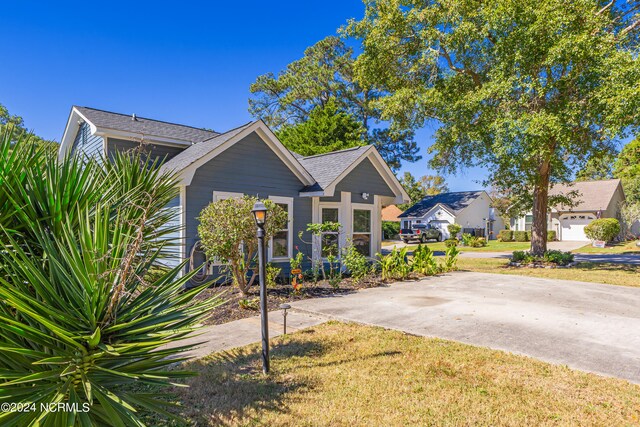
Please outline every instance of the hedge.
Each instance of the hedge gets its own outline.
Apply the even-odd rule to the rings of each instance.
[[[513,238],[515,242],[526,242],[530,241],[530,232],[524,231],[514,231],[513,234]]]
[[[556,241],[557,239],[557,235],[556,231],[552,230],[548,230],[547,233],[547,241]]]
[[[592,240],[611,241],[620,234],[621,228],[619,221],[614,218],[602,218],[594,220],[584,228],[585,235]]]
[[[501,230],[498,234],[497,239],[502,242],[513,242],[513,231],[511,230]]]

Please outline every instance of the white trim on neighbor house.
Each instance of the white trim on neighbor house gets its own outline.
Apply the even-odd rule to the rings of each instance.
[[[262,121],[256,121],[223,143],[213,149],[207,154],[202,156],[183,169],[177,172],[180,180],[183,185],[190,185],[197,169],[225,151],[232,146],[254,132],[259,136],[298,178],[304,185],[312,185],[316,182],[298,161],[282,144]]]
[[[391,190],[393,190],[396,196],[391,203],[406,203],[410,201],[410,198],[389,167],[375,148],[370,146],[353,162],[330,184],[323,191],[311,192],[300,192],[300,197],[312,197],[317,196],[334,197],[336,186],[365,159],[369,159],[376,170],[380,175]]]
[[[293,214],[294,210],[294,197],[270,196],[267,198],[275,203],[287,205],[287,219],[288,217],[287,226],[288,237],[287,246],[287,256],[273,257],[273,237],[268,246],[268,259],[276,262],[287,261],[293,256],[293,250],[294,218]]]

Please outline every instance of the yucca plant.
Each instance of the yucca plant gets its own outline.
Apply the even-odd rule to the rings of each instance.
[[[23,412],[0,412],[0,424],[10,426],[43,425],[47,426],[102,425],[120,426],[143,425],[139,413],[146,411],[170,417],[170,399],[156,392],[143,392],[144,386],[163,388],[190,374],[172,365],[185,359],[179,355],[192,347],[172,344],[193,332],[201,319],[220,302],[216,299],[198,302],[194,298],[203,288],[183,290],[191,275],[181,273],[182,265],[172,268],[163,267],[166,239],[175,230],[168,225],[173,213],[164,206],[177,195],[173,177],[160,174],[156,165],[147,163],[139,156],[118,156],[112,164],[88,159],[68,158],[61,161],[31,144],[27,135],[14,143],[4,134],[0,140],[0,289],[0,403],[12,403]],[[43,410],[41,404],[52,405],[53,411]],[[161,273],[149,275],[151,268]]]

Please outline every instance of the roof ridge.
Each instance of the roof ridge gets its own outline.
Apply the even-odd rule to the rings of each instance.
[[[136,115],[137,118],[143,119],[160,123],[170,124],[171,125],[184,127],[191,128],[197,130],[215,133],[219,135],[222,133],[213,130],[207,129],[190,125],[189,125],[161,120]],[[131,118],[133,116],[130,114],[120,113],[118,112],[90,107],[77,105],[72,106],[78,108],[85,108],[90,110],[102,112]]]
[[[258,121],[249,121],[249,122],[231,129],[227,131],[214,135],[199,142],[200,143],[201,143],[212,140],[212,139],[220,137],[232,132],[248,126],[257,122]]]
[[[374,145],[370,144],[367,144],[367,145],[352,147],[346,149],[329,152],[325,153],[308,156],[302,157],[301,160],[303,160],[324,156],[335,154],[349,151],[353,151],[358,150],[362,148],[368,148]]]

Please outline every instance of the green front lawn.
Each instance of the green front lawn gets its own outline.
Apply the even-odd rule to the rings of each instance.
[[[530,248],[530,242],[501,242],[496,240],[488,241],[488,245],[484,247],[467,247],[459,245],[457,248],[464,252],[511,252],[519,250],[523,250],[528,251]],[[427,242],[426,244],[432,251],[445,251],[446,249],[444,242]],[[410,251],[416,248],[418,244],[413,244],[409,246]],[[389,249],[391,248],[387,247],[385,248]]]
[[[272,373],[266,377],[261,374],[259,344],[222,352],[187,364],[200,375],[186,381],[191,387],[176,389],[181,406],[179,410],[187,418],[190,425],[259,426],[350,426],[466,425],[522,426],[543,425],[634,425],[640,422],[640,387],[622,380],[603,377],[513,354],[439,339],[420,337],[375,327],[332,322],[272,340]]]
[[[636,246],[636,240],[628,242],[616,243],[610,246],[603,248],[598,248],[594,247],[590,244],[584,246],[573,251],[575,253],[600,254],[609,254],[632,253],[640,253],[640,247]]]
[[[487,273],[518,275],[532,277],[600,283],[623,286],[640,287],[640,266],[606,263],[582,262],[571,268],[556,268],[552,269],[542,268],[520,268],[508,267],[506,259],[486,258],[458,258],[458,266],[460,270]]]

